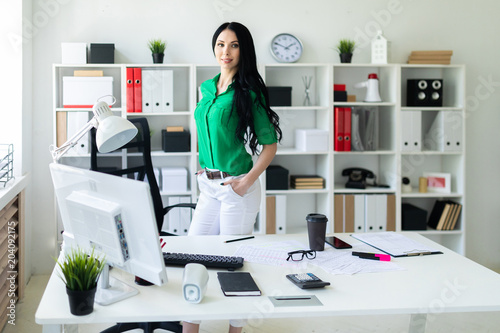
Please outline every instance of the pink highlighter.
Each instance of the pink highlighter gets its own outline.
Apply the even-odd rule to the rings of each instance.
[[[354,256],[358,256],[359,258],[366,259],[376,260],[383,261],[389,261],[391,260],[391,256],[387,254],[377,254],[373,253],[357,252],[352,252],[353,257]]]

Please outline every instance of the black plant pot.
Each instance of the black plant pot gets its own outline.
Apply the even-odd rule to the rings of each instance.
[[[163,63],[164,57],[164,53],[154,53],[152,54],[153,58],[153,63]]]
[[[341,53],[340,56],[341,63],[351,63],[352,57],[352,53]]]
[[[74,315],[80,316],[87,315],[93,312],[94,306],[94,302],[96,291],[96,286],[92,289],[83,291],[66,289],[68,296],[70,308],[70,312]]]

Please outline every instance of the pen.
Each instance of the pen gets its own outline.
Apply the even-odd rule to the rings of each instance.
[[[312,298],[310,297],[283,297],[279,298],[275,298],[275,300],[283,301],[286,300],[309,300]]]
[[[225,243],[228,243],[238,241],[250,239],[254,238],[254,236],[248,236],[250,237],[238,238],[239,239],[226,240]]]
[[[379,254],[360,252],[352,252],[353,257],[354,256],[358,256],[359,258],[375,260],[384,261],[390,261],[391,259],[390,255],[384,254]]]

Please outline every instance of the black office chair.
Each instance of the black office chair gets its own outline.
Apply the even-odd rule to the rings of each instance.
[[[130,162],[131,166],[125,169],[119,169],[115,167],[106,166],[102,163],[103,157],[99,158],[96,142],[96,133],[95,129],[91,129],[91,170],[121,176],[126,175],[137,180],[142,181],[147,177],[150,188],[157,225],[160,235],[164,235],[168,236],[173,235],[162,231],[164,217],[172,208],[188,208],[195,209],[196,203],[183,203],[170,206],[164,207],[156,178],[154,172],[151,156],[151,147],[150,132],[148,122],[146,118],[135,118],[130,120],[138,129],[138,135],[130,142],[121,148],[127,148],[129,152],[141,152],[140,157]],[[174,332],[182,332],[182,327],[179,322],[147,322],[143,323],[120,323],[101,332],[102,333],[112,333],[125,332],[134,329],[142,329],[146,333],[153,333],[154,330],[159,328]],[[136,283],[145,285],[149,282],[136,278]],[[99,161],[102,165],[97,165]]]
[[[132,141],[122,147],[128,149],[128,151],[136,151],[141,153],[141,157],[128,162],[132,165],[125,169],[120,169],[102,165],[102,158],[99,159],[95,136],[96,136],[96,129],[91,129],[91,170],[121,176],[125,175],[143,182],[146,176],[150,187],[150,188],[158,230],[163,236],[174,235],[162,231],[164,217],[172,208],[188,208],[195,209],[196,203],[182,203],[170,206],[164,207],[152,163],[151,154],[151,143],[149,126],[146,118],[135,118],[130,120],[138,129],[138,133]],[[101,165],[97,165],[100,161]]]

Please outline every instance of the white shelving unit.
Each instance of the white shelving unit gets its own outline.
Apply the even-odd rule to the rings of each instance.
[[[422,116],[422,129],[427,128],[438,111],[452,111],[465,120],[465,69],[464,65],[348,64],[303,63],[260,65],[259,70],[267,86],[292,86],[292,107],[272,107],[280,116],[283,140],[271,165],[280,165],[288,169],[291,175],[298,174],[319,175],[325,179],[325,188],[316,190],[266,190],[266,174],[261,176],[262,198],[272,195],[286,195],[286,233],[306,232],[306,215],[313,212],[324,213],[332,223],[334,215],[334,194],[368,194],[373,193],[394,194],[396,198],[396,230],[401,232],[401,203],[410,203],[425,209],[430,213],[435,201],[443,198],[456,201],[464,205],[456,230],[451,231],[421,230],[422,234],[460,253],[464,253],[465,233],[465,138],[462,131],[462,146],[460,151],[450,152],[429,151],[407,152],[401,150],[401,112],[420,109]],[[194,172],[199,169],[194,111],[198,98],[198,88],[203,81],[213,78],[219,71],[218,65],[190,64],[120,64],[100,65],[90,64],[73,66],[63,65],[54,65],[54,112],[91,112],[90,109],[63,109],[62,104],[62,76],[73,76],[73,71],[79,69],[97,69],[114,78],[113,91],[117,101],[112,109],[124,118],[147,117],[152,130],[153,163],[159,167],[184,167],[188,169],[188,191],[184,193],[163,193],[164,200],[172,195],[191,197],[191,202],[197,202],[198,192]],[[166,113],[127,113],[125,76],[128,67],[140,67],[144,69],[169,69],[174,71],[174,111]],[[338,107],[363,107],[376,108],[378,115],[378,149],[374,151],[355,152],[335,152],[333,148],[333,108]],[[406,80],[413,78],[441,78],[444,82],[444,107],[406,107]],[[409,177],[414,187],[422,173],[427,171],[451,173],[452,177],[452,194],[422,193],[401,193],[401,176]],[[183,153],[166,153],[161,150],[161,130],[167,126],[182,126],[191,132],[191,151]],[[312,152],[299,151],[295,147],[295,129],[314,129],[328,130],[328,151]],[[346,178],[341,171],[354,165],[374,171],[378,184],[387,184],[390,188],[369,188],[365,190],[345,189]],[[366,81],[369,73],[378,73],[382,103],[363,103],[366,90],[354,88],[355,83]],[[346,89],[350,95],[356,95],[356,102],[333,102],[333,87],[334,83],[346,84]],[[110,165],[126,166],[133,163],[134,153],[108,154]],[[66,155],[62,162],[89,169],[89,156]],[[261,209],[254,233],[266,233],[266,200],[262,200]],[[304,106],[305,90],[302,77],[313,77],[309,90],[310,104]],[[54,142],[56,142],[56,117],[54,117]],[[328,233],[333,231],[334,224],[330,223]]]

